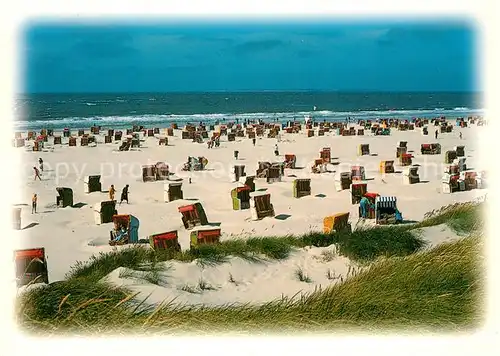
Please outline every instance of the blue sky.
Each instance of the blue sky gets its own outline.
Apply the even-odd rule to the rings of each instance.
[[[23,60],[24,92],[159,92],[182,91],[293,90],[403,91],[477,91],[475,80],[475,33],[473,28],[461,22],[409,23],[382,22],[374,23],[342,23],[322,20],[315,23],[300,22],[260,23],[255,22],[225,23],[134,23],[54,24],[44,23],[32,24],[23,31],[20,49]]]

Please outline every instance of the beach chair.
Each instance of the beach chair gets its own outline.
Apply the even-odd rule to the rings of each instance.
[[[334,182],[337,191],[341,191],[344,190],[349,189],[352,183],[351,173],[349,172],[340,172],[342,173],[336,175],[335,178],[335,184]]]
[[[178,234],[177,230],[154,234],[149,236],[149,241],[152,248],[157,251],[162,250],[169,250],[179,252],[181,251],[181,247],[178,241]]]
[[[307,132],[307,137],[309,138],[314,137],[314,130],[310,129],[309,129],[305,132]]]
[[[324,147],[320,152],[320,158],[322,159],[323,163],[331,163],[331,149],[328,147]]]
[[[446,164],[450,164],[457,158],[457,154],[456,151],[448,150],[450,151],[446,151],[444,155],[444,163]]]
[[[114,133],[114,140],[116,141],[120,141],[122,138],[122,132],[120,131],[118,131]]]
[[[167,182],[169,183],[164,183],[164,202],[171,202],[177,200],[183,199],[182,182]]]
[[[370,153],[369,144],[360,144],[358,147],[358,156],[369,155],[370,155]]]
[[[84,133],[85,135],[84,130],[79,129],[78,132],[78,137],[80,137],[84,135]]]
[[[45,253],[45,249],[43,248],[36,248],[16,250],[14,252],[16,280],[17,287],[39,283],[49,284],[47,263]]]
[[[458,165],[459,164],[449,164],[444,167],[444,173],[447,174],[453,175],[457,175],[460,173],[460,169]]]
[[[318,136],[324,136],[325,134],[325,130],[323,129],[318,129]]]
[[[473,171],[468,171],[464,172],[460,172],[460,179],[464,181],[465,185],[465,190],[468,190],[477,189],[477,181],[476,176],[477,178],[477,173]]]
[[[142,176],[143,182],[148,182],[157,180],[156,179],[156,167],[153,165],[143,165],[142,168]]]
[[[364,135],[364,129],[361,128],[357,130],[357,135],[359,136],[360,135]]]
[[[376,224],[383,225],[396,223],[397,198],[393,196],[377,196],[375,200],[375,208]]]
[[[402,154],[406,154],[407,150],[407,147],[397,147],[396,150],[396,158],[399,158]]]
[[[25,147],[25,139],[21,138],[17,138],[13,139],[13,146],[17,148],[21,147]]]
[[[399,156],[399,165],[402,166],[408,166],[412,165],[412,158],[413,158],[412,154],[404,153]]]
[[[138,138],[132,138],[132,139],[130,143],[130,148],[140,148],[140,139]]]
[[[93,176],[88,176],[84,177],[84,192],[88,194],[94,192],[101,192],[102,190],[102,186],[100,180],[101,176],[99,175],[91,175]]]
[[[167,128],[167,136],[174,136],[174,133],[173,128]]]
[[[329,234],[343,232],[351,233],[352,229],[349,221],[349,217],[350,213],[338,213],[334,215],[325,217],[323,220],[323,234]]]
[[[239,181],[241,177],[245,177],[246,176],[245,169],[245,165],[236,165],[234,166],[233,167],[232,180],[233,182],[237,182]]]
[[[256,172],[256,177],[259,178],[266,178],[268,169],[271,165],[271,163],[269,162],[258,162],[258,166]]]
[[[454,150],[456,151],[456,156],[459,157],[465,157],[465,146],[455,146]]]
[[[148,129],[147,132],[147,137],[154,137],[154,130],[152,129]]]
[[[457,157],[453,162],[453,164],[458,166],[460,172],[465,171],[467,170],[466,161],[466,157]]]
[[[255,176],[246,176],[245,179],[244,184],[250,188],[250,192],[254,192],[255,190],[255,181],[254,183]]]
[[[191,229],[196,226],[203,225],[207,225],[208,223],[207,217],[205,212],[201,203],[198,202],[193,204],[178,207],[178,211],[180,212],[182,217],[182,221],[186,229]]]
[[[232,204],[233,210],[238,210],[249,209],[250,207],[250,195],[251,191],[249,186],[243,185],[245,186],[237,187],[231,190],[231,194]]]
[[[293,196],[296,198],[300,198],[304,196],[308,196],[311,195],[311,179],[295,179],[293,182]]]
[[[213,244],[217,244],[220,242],[221,232],[221,228],[208,227],[204,226],[194,227],[190,234],[190,249],[196,249],[199,245]]]
[[[121,145],[119,147],[119,151],[129,151],[131,147],[131,142],[125,141],[123,141]]]
[[[89,142],[89,140],[88,136],[82,136],[80,139],[80,146],[88,146]]]
[[[56,190],[58,194],[56,197],[56,206],[64,208],[68,206],[72,207],[73,205],[73,192],[71,188],[63,187],[57,187]]]
[[[71,136],[71,131],[67,128],[66,127],[63,131],[63,137],[68,138]]]
[[[115,215],[112,217],[112,221],[114,224],[114,229],[110,233],[110,240],[109,244],[112,246],[117,245],[121,245],[131,243],[138,243],[138,239],[139,221],[135,216],[129,214],[127,215]],[[120,231],[120,226],[124,226],[126,230],[126,237],[122,240],[118,242],[114,241],[117,235]]]
[[[282,177],[282,170],[281,166],[277,165],[272,165],[268,168],[267,173],[266,179],[267,183],[269,183],[280,182]]]
[[[16,230],[21,230],[21,215],[22,209],[20,208],[12,208],[13,225],[13,229]]]
[[[104,142],[105,144],[112,143],[113,136],[107,135],[105,136],[104,137]]]
[[[442,192],[445,194],[450,194],[457,191],[460,191],[459,180],[460,177],[459,174],[451,174],[445,173],[442,177],[441,182],[442,188]]]
[[[403,182],[406,184],[416,184],[420,182],[418,171],[419,166],[409,166],[403,173]]]
[[[54,136],[53,139],[54,139],[53,142],[54,145],[60,145],[62,144],[62,140],[61,136],[57,135],[59,136]]]
[[[295,169],[296,161],[296,156],[292,154],[285,154],[285,168],[294,169]]]
[[[383,174],[388,173],[393,173],[395,172],[394,167],[394,161],[392,160],[388,160],[390,161],[381,161],[379,167],[380,174],[381,173]]]
[[[351,201],[352,205],[360,203],[361,199],[365,194],[367,191],[367,184],[365,183],[352,183],[351,188]]]
[[[106,201],[98,202],[94,204],[94,216],[95,224],[98,225],[113,222],[113,215],[117,215],[116,206],[116,201],[112,200]]]
[[[440,154],[441,152],[441,148],[440,144],[436,143],[431,143],[433,144],[421,144],[421,154]]]
[[[228,142],[230,142],[235,141],[236,137],[237,136],[233,133],[229,133],[227,136],[228,138]]]
[[[366,179],[365,175],[365,171],[364,166],[360,166],[356,165],[351,167],[351,177],[352,181],[362,181]]]
[[[317,174],[323,173],[326,172],[326,166],[322,158],[318,158],[320,159],[315,159],[311,168],[311,172]]]
[[[77,138],[75,137],[70,137],[69,140],[68,144],[70,148],[71,147],[76,147],[77,145]]]
[[[274,207],[271,203],[271,196],[269,193],[261,192],[254,192],[250,194],[250,204],[251,214],[252,220],[258,220],[262,219],[266,217],[275,217]]]

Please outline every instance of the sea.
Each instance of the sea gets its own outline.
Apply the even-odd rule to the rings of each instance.
[[[106,128],[126,128],[138,123],[147,127],[168,127],[172,122],[197,124],[201,122],[211,124],[249,120],[257,120],[286,122],[290,120],[303,120],[307,115],[318,121],[337,121],[349,118],[354,121],[361,119],[394,118],[408,119],[416,117],[429,118],[444,116],[450,118],[484,115],[482,95],[477,93],[449,92],[401,92],[397,93],[359,92],[325,92],[307,91],[285,92],[217,92],[195,93],[159,93],[47,94],[22,94],[15,97],[14,118],[14,130],[35,130],[46,128],[55,130],[85,128],[96,125]]]

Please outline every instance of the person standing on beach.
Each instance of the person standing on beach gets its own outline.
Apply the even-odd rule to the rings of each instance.
[[[255,137],[253,138],[252,139],[253,146],[257,145],[256,144],[256,138]]]
[[[274,149],[275,156],[279,156],[279,151],[278,146],[279,145],[275,144],[275,151]]]
[[[37,178],[41,181],[41,178],[40,173],[37,167],[35,167],[37,166],[33,167],[35,176],[34,178],[35,182]]]
[[[459,133],[459,138],[462,139],[462,132]]]
[[[129,185],[127,184],[123,189],[121,195],[121,199],[120,204],[124,201],[126,201],[128,205],[129,204],[128,195],[129,192],[128,191]]]
[[[435,139],[439,138],[438,137],[438,130],[435,130]]]
[[[36,213],[37,205],[37,194],[34,194],[32,198],[32,214],[35,213]]]
[[[113,184],[112,186],[111,184],[111,186],[109,190],[109,199],[112,201],[116,200],[115,199],[115,195],[116,191]]]
[[[40,171],[44,172],[43,171],[43,162],[42,158],[39,158],[38,163],[39,161],[39,165]]]

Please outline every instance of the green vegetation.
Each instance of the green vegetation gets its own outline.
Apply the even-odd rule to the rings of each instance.
[[[267,330],[300,331],[343,330],[347,327],[369,329],[375,328],[416,327],[425,329],[444,328],[451,330],[461,330],[478,326],[481,320],[480,304],[484,294],[482,283],[482,234],[478,232],[481,204],[461,204],[435,212],[422,222],[411,226],[403,225],[354,231],[352,234],[329,234],[311,233],[303,236],[269,237],[224,242],[215,246],[201,246],[200,250],[179,252],[158,252],[142,247],[131,247],[92,257],[88,262],[75,264],[65,280],[30,290],[19,298],[16,316],[21,327],[30,332],[58,333],[67,332],[110,334],[132,329],[139,333],[157,333],[170,334],[187,332],[208,333],[229,331],[263,332]],[[222,263],[231,255],[239,256],[256,263],[271,259],[286,259],[295,248],[307,246],[326,246],[336,244],[336,253],[364,263],[377,260],[361,271],[354,271],[348,279],[306,296],[276,300],[263,305],[229,305],[221,307],[198,307],[177,305],[174,301],[154,307],[137,301],[127,289],[108,286],[102,278],[118,267],[127,268],[121,273],[144,272],[135,276],[158,284],[162,283],[159,262],[173,259],[181,261],[195,261],[204,265]],[[425,245],[423,240],[411,229],[446,223],[454,230],[471,235],[455,242],[441,245],[429,251],[417,252]],[[185,285],[182,290],[192,293],[214,288],[201,279],[196,286]],[[299,280],[310,282],[304,272],[298,269],[296,275]],[[328,270],[327,277],[334,281],[340,277]],[[325,253],[324,259],[331,258],[330,253]],[[230,274],[229,282],[237,283]]]

